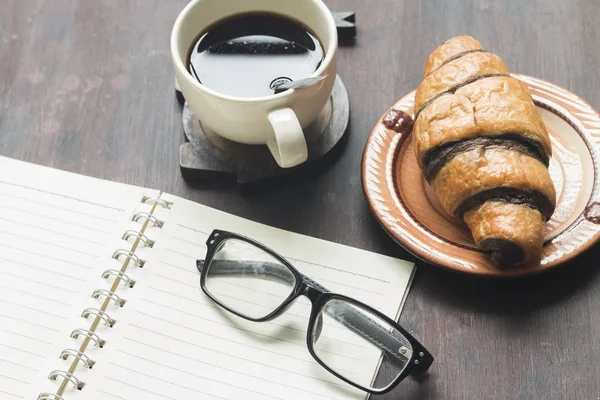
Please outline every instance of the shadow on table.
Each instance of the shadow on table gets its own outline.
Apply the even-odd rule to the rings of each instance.
[[[415,262],[418,268],[414,283],[420,295],[429,298],[435,298],[436,303],[441,302],[459,307],[466,307],[473,310],[498,314],[523,315],[535,310],[544,308],[569,298],[577,291],[583,289],[594,281],[600,270],[600,244],[594,247],[572,261],[545,273],[528,277],[516,278],[490,278],[474,276],[453,272],[431,265],[417,259],[392,240],[377,224],[373,218],[373,233],[379,237],[380,248],[376,251]]]
[[[462,307],[468,307],[473,310],[500,314],[523,315],[568,299],[577,291],[582,289],[593,282],[600,269],[600,263],[591,261],[600,258],[600,248],[596,247],[578,258],[555,269],[542,274],[528,277],[503,279],[474,277],[441,270],[436,267],[420,262],[417,279],[418,285],[423,285],[421,292],[425,297],[436,297],[443,302]]]
[[[372,250],[391,256],[417,262],[417,272],[403,315],[403,322],[408,322],[408,327],[420,331],[418,337],[425,339],[436,356],[436,361],[431,372],[422,379],[407,379],[388,395],[372,396],[371,400],[386,400],[400,398],[406,400],[435,400],[448,398],[448,390],[470,390],[468,385],[481,384],[478,379],[441,383],[444,378],[479,374],[478,368],[486,368],[482,375],[492,373],[494,367],[519,368],[520,362],[530,357],[537,362],[545,357],[531,355],[539,349],[534,347],[516,355],[514,361],[504,358],[497,362],[485,363],[486,352],[492,358],[499,347],[494,344],[477,344],[494,330],[499,329],[498,335],[489,337],[505,345],[514,339],[516,348],[522,343],[535,344],[537,339],[552,335],[551,328],[541,321],[554,316],[556,322],[579,311],[573,302],[597,298],[597,290],[600,280],[600,243],[574,260],[553,270],[534,276],[508,279],[486,278],[451,272],[416,259],[389,237],[373,217],[366,227],[375,245]],[[455,351],[445,347],[462,343],[463,337],[468,346],[476,346],[470,354],[475,355],[473,364],[465,365],[452,359],[452,355],[466,354],[463,349]],[[468,323],[470,316],[481,321],[470,330],[451,329]],[[590,311],[586,307],[581,316],[574,315],[573,319],[589,318]],[[391,373],[383,364],[379,374],[384,376]],[[589,328],[585,324],[578,337],[585,336]],[[434,328],[429,331],[427,318],[433,318]],[[507,376],[506,369],[498,369],[499,376]],[[567,326],[561,327],[560,333],[573,329]],[[525,366],[522,373],[527,373]]]

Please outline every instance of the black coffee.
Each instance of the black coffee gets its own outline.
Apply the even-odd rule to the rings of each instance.
[[[294,81],[311,76],[320,65],[324,57],[324,51],[318,39],[305,27],[291,19],[268,13],[250,13],[228,18],[215,24],[202,34],[191,51],[189,68],[191,73],[200,83],[222,94],[244,97],[260,97],[274,94],[273,88],[278,82]]]

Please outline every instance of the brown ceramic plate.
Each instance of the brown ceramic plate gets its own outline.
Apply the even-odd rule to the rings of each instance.
[[[527,76],[513,74],[528,85],[540,112],[549,130],[553,146],[553,154],[549,169],[557,191],[557,208],[546,228],[546,241],[540,262],[506,270],[497,269],[485,253],[478,250],[466,225],[443,211],[432,190],[423,178],[415,156],[409,125],[399,123],[388,129],[383,121],[398,110],[413,116],[414,92],[408,94],[399,101],[378,121],[367,142],[363,157],[362,170],[363,188],[372,211],[382,226],[392,238],[416,256],[432,264],[467,273],[491,276],[513,276],[534,274],[554,268],[578,255],[598,242],[600,238],[600,115],[578,96],[549,82]]]

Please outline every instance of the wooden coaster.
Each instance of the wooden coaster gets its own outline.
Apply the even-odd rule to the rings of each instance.
[[[205,128],[185,102],[183,112],[183,125],[186,141],[180,148],[180,169],[185,180],[231,181],[236,182],[239,190],[263,183],[276,181],[280,178],[294,176],[319,170],[334,159],[338,149],[344,143],[349,120],[350,109],[347,91],[340,77],[337,76],[330,99],[317,119],[305,131],[308,149],[308,161],[296,167],[284,169],[278,166],[267,147],[263,145],[244,145],[221,137],[208,128]]]

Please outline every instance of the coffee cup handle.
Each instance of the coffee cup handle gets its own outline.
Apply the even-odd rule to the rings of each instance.
[[[286,108],[270,112],[268,117],[273,129],[273,134],[270,135],[267,141],[267,145],[278,165],[283,168],[288,168],[296,166],[306,161],[308,157],[308,153],[306,141],[302,128],[294,111],[290,108]]]

